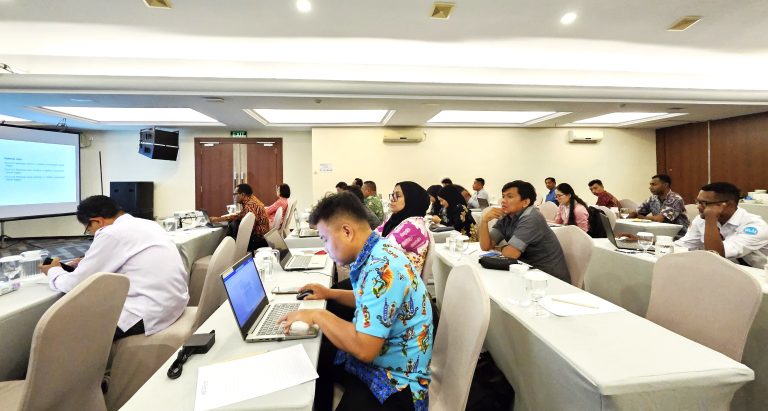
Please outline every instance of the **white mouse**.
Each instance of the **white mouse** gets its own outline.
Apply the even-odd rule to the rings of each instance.
[[[289,330],[290,334],[305,334],[308,332],[310,325],[302,321],[294,321],[291,325]]]

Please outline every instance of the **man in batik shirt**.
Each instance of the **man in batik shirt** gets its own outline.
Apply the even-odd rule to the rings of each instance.
[[[370,210],[378,219],[380,223],[384,222],[385,215],[382,202],[377,194],[377,190],[375,182],[371,181],[366,181],[363,185],[362,190],[364,197],[364,203]]]
[[[689,220],[686,213],[684,200],[681,196],[671,190],[671,178],[665,174],[660,174],[652,177],[649,186],[652,196],[642,204],[636,211],[629,214],[629,218],[639,218],[657,222],[661,222],[681,225],[682,228],[676,237],[679,238],[685,234],[689,225]]]
[[[325,310],[301,310],[288,314],[281,322],[286,329],[293,321],[302,321],[312,326],[317,325],[325,336],[318,366],[319,379],[316,386],[315,410],[330,410],[334,382],[344,384],[345,391],[337,410],[427,410],[433,337],[431,308],[424,283],[405,254],[386,239],[380,237],[370,229],[363,204],[350,193],[342,193],[322,199],[310,215],[310,225],[316,225],[329,256],[338,264],[350,264],[350,277],[353,290],[330,289],[317,284],[309,284],[302,288],[314,292],[306,299],[328,299],[355,308],[354,319],[350,323]]]

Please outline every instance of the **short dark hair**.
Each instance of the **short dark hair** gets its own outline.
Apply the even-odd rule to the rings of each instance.
[[[556,179],[553,177],[547,177],[546,179],[545,177],[545,181],[546,183],[549,179],[550,180],[554,183],[556,183]]]
[[[359,186],[355,185],[348,185],[347,187],[342,190],[349,192],[353,194],[360,199],[361,202],[365,201],[364,200],[364,193],[363,195],[362,190]]]
[[[517,188],[518,193],[522,199],[520,200],[529,199],[531,206],[536,200],[536,194],[534,186],[528,182],[520,180],[515,180],[505,184],[502,189],[502,193],[506,191],[511,188]]]
[[[368,186],[370,190],[374,191],[375,192],[378,190],[374,181],[368,180],[363,183],[363,186]]]
[[[463,186],[456,184],[451,184],[452,186],[456,188],[459,193],[461,193],[465,191],[468,192]]]
[[[291,193],[289,185],[288,185],[284,183],[278,186],[278,189],[280,197],[285,198],[290,198]]]
[[[705,185],[701,187],[701,191],[709,191],[714,192],[720,196],[725,197],[729,200],[732,200],[738,202],[741,196],[740,189],[732,183],[724,182],[713,182]]]
[[[249,196],[253,195],[253,190],[250,185],[246,184],[240,184],[236,186],[235,192],[239,194],[243,194]]]
[[[355,178],[354,181],[354,185],[357,185],[358,187],[362,187],[363,183],[363,180],[360,178]]]
[[[101,195],[93,195],[81,201],[77,208],[76,217],[79,222],[83,224],[88,224],[91,218],[101,217],[106,218],[114,218],[122,209],[116,201],[109,197]]]
[[[341,192],[341,193],[329,195],[320,200],[310,213],[309,222],[312,226],[316,226],[321,221],[328,222],[341,215],[346,215],[360,222],[365,222],[368,226],[368,216],[364,205],[354,194],[347,192]]]
[[[657,179],[661,181],[663,183],[665,183],[671,186],[672,185],[672,181],[670,176],[666,174],[659,174],[652,176],[652,179]]]
[[[447,185],[453,184],[451,179],[446,177],[447,178],[445,178],[441,180],[441,184],[449,184]]]
[[[591,186],[596,184],[601,186],[602,188],[603,184],[602,181],[599,179],[593,179],[588,183],[588,187],[592,187]]]
[[[348,186],[346,182],[341,181],[336,184],[335,188],[339,188],[344,189]]]
[[[478,178],[480,177],[476,178],[475,177],[475,181],[479,182],[481,185],[482,186],[486,185],[485,184],[485,182],[484,178]]]

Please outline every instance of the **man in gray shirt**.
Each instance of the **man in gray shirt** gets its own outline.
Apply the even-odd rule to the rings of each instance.
[[[515,180],[504,185],[502,192],[501,208],[494,208],[485,212],[479,230],[479,237],[482,250],[487,251],[497,246],[504,239],[508,244],[499,249],[503,256],[520,260],[570,284],[571,280],[562,249],[554,233],[549,227],[545,219],[533,204],[536,199],[535,189],[529,182]],[[489,231],[488,223],[495,218],[499,220]]]

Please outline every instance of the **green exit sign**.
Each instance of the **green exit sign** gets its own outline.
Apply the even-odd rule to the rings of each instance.
[[[230,134],[231,137],[247,137],[247,131],[231,131]]]

